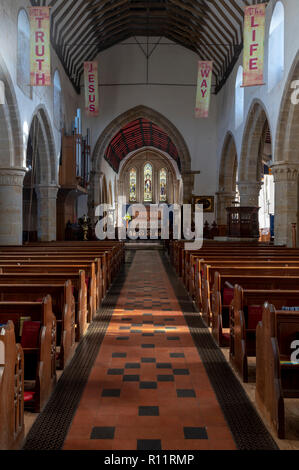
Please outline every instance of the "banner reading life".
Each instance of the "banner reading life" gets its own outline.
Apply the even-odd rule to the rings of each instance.
[[[244,25],[244,45],[243,68],[243,87],[252,86],[264,85],[263,75],[264,69],[264,47],[265,25],[265,12],[266,4],[261,4],[245,8]]]
[[[211,61],[199,61],[198,66],[198,73],[197,92],[196,99],[195,118],[207,118],[209,114],[210,97],[211,91],[212,74],[213,62]]]
[[[85,62],[84,65],[85,89],[85,108],[87,116],[99,116],[99,104],[98,81],[98,66],[97,62]]]
[[[50,11],[49,7],[38,7],[36,8],[29,8],[30,22],[30,32],[31,30],[30,39],[31,47],[30,82],[31,86],[51,86],[51,66],[50,43]]]

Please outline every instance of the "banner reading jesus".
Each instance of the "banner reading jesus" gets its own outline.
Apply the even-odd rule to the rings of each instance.
[[[260,4],[258,5],[250,6],[245,8],[244,25],[244,42],[243,65],[243,87],[264,85],[263,75],[264,67],[264,47],[265,25],[265,12],[266,4]]]
[[[211,91],[212,74],[213,62],[211,61],[199,61],[198,66],[198,73],[197,92],[196,99],[195,118],[207,118],[209,114],[210,97]]]
[[[31,48],[30,67],[30,86],[51,86],[50,40],[50,11],[49,7],[29,7],[30,25],[30,44]]]
[[[99,116],[99,106],[98,83],[98,66],[97,62],[84,62],[85,94],[85,106],[86,116]]]

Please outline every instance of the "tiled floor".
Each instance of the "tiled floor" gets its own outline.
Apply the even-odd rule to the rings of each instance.
[[[135,256],[101,347],[71,426],[64,444],[64,449],[147,450],[165,450],[236,449],[235,444],[197,351],[158,252],[138,250]]]

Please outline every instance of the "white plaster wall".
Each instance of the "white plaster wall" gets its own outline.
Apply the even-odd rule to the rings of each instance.
[[[33,87],[32,99],[26,96],[17,85],[17,25],[18,13],[21,8],[27,9],[30,5],[29,0],[0,0],[0,39],[1,49],[0,53],[10,74],[11,79],[14,84],[14,89],[16,95],[22,130],[25,122],[29,129],[36,109],[40,106],[44,106],[47,112],[54,137],[56,166],[58,175],[58,160],[61,144],[61,133],[55,126],[53,122],[53,86],[49,87]],[[74,118],[79,97],[72,86],[54,50],[51,47],[51,56],[52,78],[56,69],[58,69],[60,76],[64,106],[63,107],[68,133],[71,129],[71,122]],[[27,141],[28,135],[24,132],[24,155],[26,155]]]
[[[247,117],[253,101],[258,100],[263,104],[269,121],[272,138],[272,160],[283,160],[283,156],[279,155],[275,155],[275,141],[279,116],[280,106],[288,77],[292,65],[299,48],[298,22],[299,14],[299,0],[282,0],[285,11],[285,67],[283,79],[269,92],[268,87],[268,40],[270,24],[274,8],[278,0],[270,0],[267,7],[266,12],[265,51],[265,57],[264,80],[266,85],[258,87],[253,87],[245,88],[245,104],[243,124],[236,129],[235,126],[235,101],[234,97],[235,91],[235,83],[239,65],[243,65],[243,55],[242,53],[228,81],[217,96],[218,106],[221,111],[218,117],[218,147],[217,151],[218,159],[218,170],[224,141],[227,132],[231,131],[235,138],[238,157],[240,159],[243,135]]]
[[[100,99],[100,114],[98,118],[86,118],[83,111],[83,129],[91,128],[91,139],[93,148],[101,133],[111,121],[121,114],[134,107],[140,105],[147,106],[159,112],[172,122],[184,137],[192,159],[192,170],[200,170],[201,174],[195,177],[194,195],[211,195],[215,193],[217,186],[217,132],[216,128],[217,116],[217,105],[215,95],[211,100],[210,115],[209,119],[195,119],[194,114],[196,91],[198,58],[196,54],[180,46],[174,45],[158,45],[149,60],[149,83],[177,84],[178,86],[145,85],[132,85],[146,83],[146,59],[139,46],[135,45],[117,45],[99,54],[97,59],[99,65]],[[110,167],[105,162],[102,171],[108,171],[107,180],[108,184]],[[84,96],[82,91],[81,102],[81,108],[84,109]],[[179,86],[181,84],[191,84],[196,86]],[[137,38],[141,42],[145,42],[145,38]],[[108,84],[117,84],[117,86],[102,86]],[[161,42],[165,43],[168,39],[162,38]],[[133,38],[124,42],[134,42]]]

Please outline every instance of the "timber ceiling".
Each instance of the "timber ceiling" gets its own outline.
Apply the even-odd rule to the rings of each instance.
[[[187,48],[197,54],[200,60],[214,60],[214,92],[218,92],[226,81],[242,50],[243,44],[242,34],[243,30],[244,7],[264,2],[266,0],[31,0],[32,6],[50,6],[52,19],[51,26],[51,38],[52,44],[75,88],[79,91],[84,61],[94,60],[98,53],[129,38],[144,37],[166,38],[171,41]]]
[[[177,163],[179,170],[181,169],[179,156],[176,148],[172,141],[166,133],[155,124],[145,119],[141,118],[128,124],[117,133],[108,146],[104,157],[113,169],[118,172],[121,160],[127,156],[130,152],[148,146],[154,147],[168,153]]]

